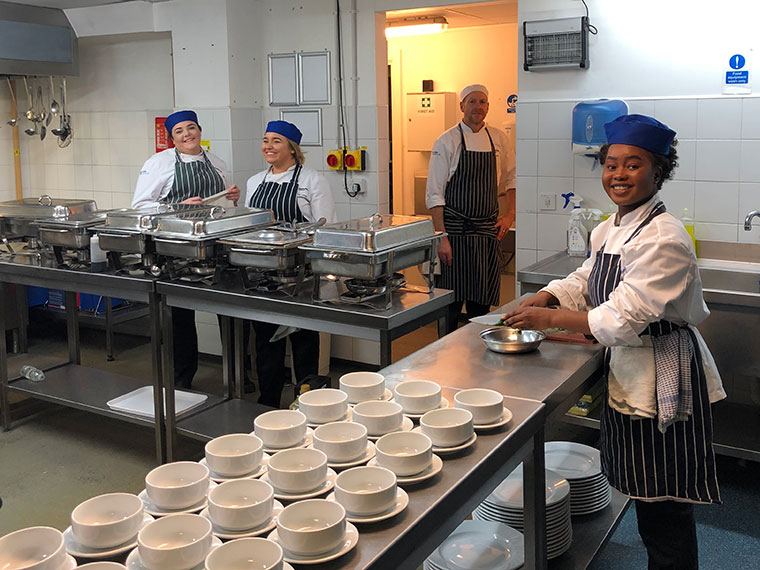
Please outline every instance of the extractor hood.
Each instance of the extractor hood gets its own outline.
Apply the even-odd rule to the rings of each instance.
[[[32,6],[0,1],[0,75],[49,75],[70,76],[79,74],[78,49],[77,37],[66,15],[61,9]]]

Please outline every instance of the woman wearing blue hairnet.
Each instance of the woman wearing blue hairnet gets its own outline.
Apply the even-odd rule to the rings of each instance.
[[[712,504],[721,503],[716,473],[712,434],[711,403],[726,397],[713,357],[695,326],[710,314],[705,303],[693,243],[681,222],[668,213],[658,194],[665,180],[670,179],[677,162],[675,132],[651,117],[626,114],[605,125],[608,143],[602,147],[599,158],[603,166],[602,185],[619,211],[592,231],[590,258],[568,278],[556,280],[521,304],[517,311],[505,316],[505,324],[521,328],[563,328],[593,335],[605,348],[606,397],[603,403],[600,446],[602,469],[612,486],[635,500],[639,532],[649,555],[649,569],[697,570],[699,564],[693,503]]]
[[[287,222],[313,222],[325,217],[328,223],[336,221],[335,207],[330,188],[324,176],[304,164],[304,155],[299,145],[303,134],[294,124],[284,121],[269,121],[262,142],[262,154],[269,168],[249,178],[244,205],[250,207],[272,209],[277,220]],[[256,367],[260,391],[259,403],[279,408],[285,377],[284,361],[286,348],[286,338],[270,341],[278,328],[277,324],[252,321],[256,336]],[[314,331],[299,330],[288,335],[291,341],[293,365],[296,381],[301,382],[308,376],[318,374],[319,348],[319,334]]]

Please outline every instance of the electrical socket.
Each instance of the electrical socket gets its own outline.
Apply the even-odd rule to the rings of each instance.
[[[539,209],[545,211],[556,211],[556,194],[539,194]]]
[[[367,183],[366,179],[362,178],[353,178],[351,185],[352,193],[356,195],[366,193]]]

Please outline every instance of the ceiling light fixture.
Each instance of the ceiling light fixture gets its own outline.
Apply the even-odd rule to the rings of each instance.
[[[447,20],[440,15],[435,17],[426,17],[408,18],[400,20],[388,21],[385,31],[386,38],[441,33],[447,30],[448,26]]]

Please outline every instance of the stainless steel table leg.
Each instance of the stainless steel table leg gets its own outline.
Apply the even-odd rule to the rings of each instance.
[[[75,364],[81,364],[80,343],[78,321],[78,310],[77,296],[76,292],[65,291],[65,304],[67,327],[69,362]]]
[[[545,502],[546,501],[545,488],[544,435],[543,427],[533,438],[534,447],[532,453],[526,457],[523,463],[524,514],[525,560],[525,567],[537,570],[545,570],[547,566]]]
[[[250,326],[246,320],[236,318],[232,319],[234,324],[233,334],[234,350],[233,348],[234,362],[234,394],[232,391],[228,392],[228,397],[235,397],[241,399],[244,397],[245,370],[245,360],[247,356],[247,348],[244,344],[244,334],[243,332],[244,326]]]
[[[380,330],[380,366],[383,367],[389,366],[391,363],[391,348],[392,342],[390,332],[386,330]]]
[[[164,390],[165,396],[166,458],[168,462],[173,461],[176,450],[176,441],[177,437],[176,426],[174,374],[172,309],[166,302],[166,298],[161,298],[163,355],[162,360]]]
[[[110,297],[104,297],[106,308],[105,322],[106,332],[106,353],[107,361],[114,361],[113,350],[113,337],[112,320],[113,314]]]
[[[161,338],[161,313],[160,298],[157,293],[151,292],[149,296],[150,327],[151,343],[153,384],[154,388],[155,432],[156,450],[158,465],[167,462],[166,443],[166,431],[164,415],[162,369]]]
[[[17,288],[24,302],[19,304],[19,353],[28,353],[28,316],[27,291],[26,286],[17,285]]]
[[[0,301],[0,329],[3,333],[0,345],[0,413],[2,420],[3,431],[9,431],[11,426],[10,417],[9,391],[8,386],[8,366],[5,337],[5,324],[6,320],[5,313],[5,303]]]

